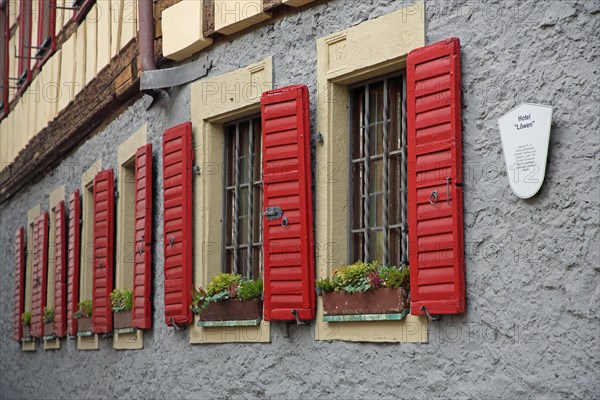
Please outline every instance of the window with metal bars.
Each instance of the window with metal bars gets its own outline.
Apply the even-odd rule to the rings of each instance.
[[[407,238],[407,190],[406,139],[406,92],[404,75],[397,75],[366,82],[351,88],[350,129],[351,188],[350,203],[350,260],[376,261],[388,265],[402,265],[408,263]]]
[[[224,214],[224,268],[225,272],[238,273],[248,279],[259,279],[262,275],[262,220],[261,216],[262,204],[262,185],[261,128],[260,116],[232,123],[225,126],[226,141],[225,152],[225,169],[224,173],[225,187],[224,197],[225,201]]]
[[[56,0],[39,0],[38,19],[38,32],[36,52],[35,56],[37,60],[36,68],[40,68],[45,61],[50,57],[55,49],[55,31],[56,9]]]
[[[32,27],[33,5],[31,0],[20,0],[19,13],[19,51],[17,52],[18,62],[18,76],[17,85],[21,91],[22,91],[31,78],[31,63]]]

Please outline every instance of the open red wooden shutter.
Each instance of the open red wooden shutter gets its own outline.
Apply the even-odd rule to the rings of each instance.
[[[408,197],[411,297],[411,314],[453,314],[465,312],[465,281],[463,245],[462,143],[461,122],[460,47],[458,38],[453,38],[412,51],[408,56],[407,65],[408,164]]]
[[[110,295],[113,289],[114,253],[114,173],[111,169],[99,172],[95,177],[93,186],[94,206],[94,229],[93,276],[93,291],[92,332],[97,333],[107,333],[112,331],[113,317],[110,302]]]
[[[164,218],[164,293],[165,321],[167,325],[178,324],[188,324],[192,322],[191,304],[192,278],[192,167],[193,156],[192,143],[192,127],[190,122],[169,129],[164,133],[163,140]]]
[[[68,259],[68,288],[67,292],[68,324],[68,332],[69,336],[77,336],[77,320],[74,315],[78,308],[79,296],[79,281],[80,259],[80,230],[81,208],[80,193],[77,188],[71,195],[69,201],[69,216]]]
[[[33,250],[32,299],[32,310],[31,327],[30,332],[33,337],[41,338],[43,335],[43,310],[46,305],[47,289],[47,274],[48,252],[48,212],[44,212],[34,219],[33,236]]]
[[[264,231],[264,312],[266,320],[285,321],[295,320],[295,312],[301,320],[313,319],[315,314],[313,214],[312,203],[310,129],[309,111],[309,95],[306,85],[296,85],[263,93],[261,101],[263,149]],[[281,215],[269,216],[273,212],[277,213],[281,209]]]
[[[14,305],[14,323],[13,327],[14,329],[13,336],[15,340],[20,341],[22,338],[22,313],[24,312],[25,280],[25,230],[23,226],[16,230],[15,251],[15,282]]]
[[[152,267],[152,255],[151,251],[152,239],[152,145],[148,144],[139,148],[136,153],[135,176],[136,185],[135,204],[135,231],[134,235],[135,251],[133,301],[132,323],[134,328],[143,329],[150,329],[152,324],[151,289]]]
[[[66,232],[65,205],[64,201],[60,201],[54,208],[54,213],[55,219],[54,223],[55,235],[54,251],[55,271],[55,276],[54,311],[55,315],[54,320],[54,332],[55,336],[61,338],[66,335],[66,319],[67,315],[66,288],[66,262],[67,258],[66,247]]]

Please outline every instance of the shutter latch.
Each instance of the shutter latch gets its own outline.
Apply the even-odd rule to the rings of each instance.
[[[283,214],[282,208],[278,206],[274,206],[272,207],[268,207],[263,214],[266,218],[268,220],[272,220],[281,218]]]
[[[201,167],[198,165],[194,165],[192,168],[192,173],[195,175],[201,175]]]
[[[322,134],[319,132],[312,135],[311,136],[311,142],[316,142],[322,144],[324,143],[324,139]]]

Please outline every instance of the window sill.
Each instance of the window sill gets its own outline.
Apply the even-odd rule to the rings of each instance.
[[[89,337],[94,335],[93,332],[78,332],[77,335],[79,337]]]
[[[254,320],[240,320],[218,321],[198,321],[197,326],[205,328],[216,327],[238,327],[257,326],[261,324],[262,318],[260,317]]]
[[[371,314],[349,315],[323,315],[322,320],[324,322],[348,322],[371,321],[396,321],[403,320],[407,316],[409,312],[407,309],[399,313],[379,314]]]
[[[122,328],[118,329],[114,329],[114,331],[113,332],[117,334],[122,334],[135,333],[136,331],[136,329],[134,328]]]
[[[26,338],[22,338],[21,341],[23,343],[33,342],[34,340],[34,338],[32,337],[28,337]]]
[[[54,335],[49,335],[47,336],[43,336],[43,340],[48,341],[53,340],[58,338]]]

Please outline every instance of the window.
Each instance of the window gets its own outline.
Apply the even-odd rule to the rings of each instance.
[[[8,7],[9,1],[2,1],[0,4],[0,78],[1,82],[0,101],[0,118],[8,113],[8,93],[9,87],[8,83],[9,67],[8,53],[9,45],[9,38],[10,34],[8,17],[9,13]]]
[[[17,55],[18,59],[18,79],[17,84],[20,91],[22,91],[31,78],[30,59],[31,61],[32,27],[32,1],[26,0],[20,0],[19,29],[19,50]]]
[[[39,68],[52,54],[55,49],[56,43],[55,33],[56,13],[56,0],[39,0],[38,31],[36,54],[37,63],[35,68]]]
[[[262,176],[261,147],[261,119],[257,117],[230,124],[225,127],[226,141],[225,154],[225,191],[224,195],[226,207],[224,209],[224,260],[225,272],[238,273],[248,279],[256,279],[262,276]]]
[[[350,259],[370,261],[376,260],[383,264],[400,265],[408,263],[407,243],[406,158],[406,130],[404,76],[398,75],[361,84],[351,89],[351,140],[350,144],[351,174],[350,218],[351,226]]]

